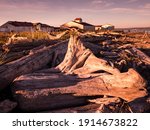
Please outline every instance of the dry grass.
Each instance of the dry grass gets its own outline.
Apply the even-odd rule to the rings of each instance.
[[[16,36],[21,37],[27,37],[29,39],[44,40],[42,39],[46,40],[49,39],[48,34],[45,32],[19,32],[19,34],[18,32]],[[6,33],[0,32],[0,44],[5,44],[8,40],[8,38],[12,36],[14,33]]]
[[[0,32],[0,44],[2,44],[6,43],[8,39],[12,34],[13,33],[4,33]]]
[[[16,34],[18,35],[16,36],[23,37],[27,37],[29,39],[35,39],[39,40],[44,39],[49,39],[48,34],[45,32],[21,32]]]

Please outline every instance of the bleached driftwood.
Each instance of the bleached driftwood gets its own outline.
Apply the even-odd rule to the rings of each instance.
[[[20,107],[24,110],[29,111],[35,110],[37,111],[47,109],[52,109],[70,106],[71,104],[78,105],[76,103],[74,104],[74,100],[76,101],[76,98],[87,97],[85,96],[107,95],[114,96],[123,98],[124,100],[131,101],[137,98],[147,96],[146,83],[145,81],[135,70],[131,69],[128,72],[122,73],[117,69],[110,66],[105,60],[97,58],[90,50],[85,48],[83,43],[80,40],[78,36],[71,36],[68,46],[68,49],[64,59],[57,67],[35,73],[30,74],[21,76],[15,79],[13,85],[13,94],[15,98],[19,103]],[[104,71],[106,73],[100,73],[100,71]],[[74,99],[71,103],[70,103],[70,99]]]

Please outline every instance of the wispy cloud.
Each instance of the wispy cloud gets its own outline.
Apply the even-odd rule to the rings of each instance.
[[[93,4],[101,4],[105,1],[99,0],[93,0],[92,3]]]
[[[128,3],[133,3],[138,1],[140,0],[127,0]]]
[[[96,9],[84,8],[74,8],[74,11],[83,12],[92,13],[96,13],[102,11],[101,9],[99,10],[100,9]]]
[[[150,3],[148,3],[144,5],[145,10],[146,9],[150,9]]]
[[[1,0],[0,3],[0,8],[2,9],[6,9],[4,10],[9,9],[23,9],[21,10],[25,9],[32,10],[40,9],[38,10],[43,10],[48,8],[49,4],[47,4],[43,1],[37,1],[33,0],[29,2],[30,1],[25,1],[21,0],[23,1],[13,0],[5,0],[7,1]]]
[[[89,9],[83,8],[81,9],[76,9],[76,11],[81,12],[97,13],[104,13],[119,14],[124,14],[122,15],[126,14],[131,15],[135,16],[133,15],[142,16],[150,16],[149,10],[148,10],[144,8],[135,8],[137,9],[133,8],[116,8],[102,9],[91,9],[87,8]]]
[[[92,6],[104,8],[110,7],[115,4],[114,2],[105,0],[92,0],[91,2]]]
[[[141,9],[137,8],[139,9],[127,8],[113,8],[109,10],[112,11],[114,13],[118,13],[122,14],[120,13],[124,14],[137,15],[141,15],[146,16],[144,15],[150,16],[149,10],[143,9],[145,8],[139,8]]]

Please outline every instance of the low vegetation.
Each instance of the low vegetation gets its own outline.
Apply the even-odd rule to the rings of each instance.
[[[45,39],[49,39],[48,34],[49,33],[43,32],[18,32],[20,33],[16,33],[16,35],[16,37],[27,37],[29,39],[34,39],[38,40]],[[6,33],[0,32],[0,44],[4,44],[8,41],[8,37],[9,38],[14,34],[15,34],[15,33],[11,32],[13,33]]]

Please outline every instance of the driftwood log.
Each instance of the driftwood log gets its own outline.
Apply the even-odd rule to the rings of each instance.
[[[0,56],[1,60],[0,65],[5,64],[9,62],[11,62],[20,58],[28,54],[29,51],[23,51],[19,52],[14,52],[2,53]]]
[[[45,112],[56,113],[109,113],[116,112],[114,113],[123,112],[129,112],[129,111],[124,109],[123,106],[124,108],[123,104],[123,100],[120,99],[116,97],[111,97],[113,98],[100,98],[92,100],[90,100],[91,103],[77,107],[74,107],[62,109],[47,111]]]
[[[132,48],[130,49],[132,53],[136,55],[141,61],[147,65],[149,65],[150,67],[150,57],[148,56],[144,53],[138,49],[134,48]]]
[[[23,57],[19,59],[9,63],[5,64],[1,66],[0,67],[0,90],[6,87],[17,77],[21,75],[33,72],[39,69],[40,69],[45,66],[50,62],[52,63],[50,64],[55,64],[56,60],[54,59],[53,58],[56,53],[58,57],[59,56],[60,56],[59,59],[63,58],[64,53],[65,54],[67,46],[67,42],[65,41],[60,43],[59,43],[56,45],[51,46],[47,47],[34,51],[30,51],[29,55]]]
[[[150,110],[150,97],[143,97],[135,100],[131,102],[127,102],[116,97],[109,97],[107,98],[97,98],[93,100],[90,100],[91,103],[84,105],[76,107],[67,108],[54,110],[45,111],[43,112],[56,113],[138,113],[149,112]]]
[[[19,41],[15,43],[13,43],[7,44],[7,43],[2,46],[2,49],[6,52],[18,52],[28,50],[30,50],[36,47],[43,45],[47,46],[52,45],[53,45],[59,42],[58,40],[51,40],[53,41],[49,40],[36,40],[28,39],[28,41],[22,42],[24,41],[20,42]]]
[[[64,104],[70,106],[70,98],[71,99],[82,97],[90,96],[105,95],[120,97],[128,101],[131,101],[137,98],[146,96],[147,94],[145,87],[145,83],[143,79],[133,70],[132,69],[128,71],[130,72],[123,73],[119,75],[111,75],[105,74],[107,75],[94,74],[82,75],[83,77],[74,76],[61,74],[60,73],[56,74],[46,73],[35,73],[22,76],[19,77],[15,79],[13,87],[13,94],[15,98],[19,103],[20,107],[24,110],[31,110],[52,109],[59,107],[60,108],[64,106]],[[71,103],[73,103],[73,99],[72,101]],[[76,105],[78,104],[73,104]],[[53,106],[58,106],[56,107]]]
[[[105,60],[98,58],[88,49],[84,45],[80,40],[79,36],[71,36],[68,46],[68,49],[64,59],[57,67],[30,74],[23,75],[15,79],[13,83],[13,87],[12,91],[15,98],[18,102],[22,110],[29,111],[38,111],[48,109],[54,109],[71,106],[72,105],[78,105],[81,103],[86,103],[85,98],[88,96],[107,95],[119,97],[127,101],[132,101],[140,97],[143,97],[147,95],[146,84],[145,80],[133,69],[128,70],[128,72],[122,73],[117,69],[109,65]],[[76,100],[80,100],[77,103]]]

